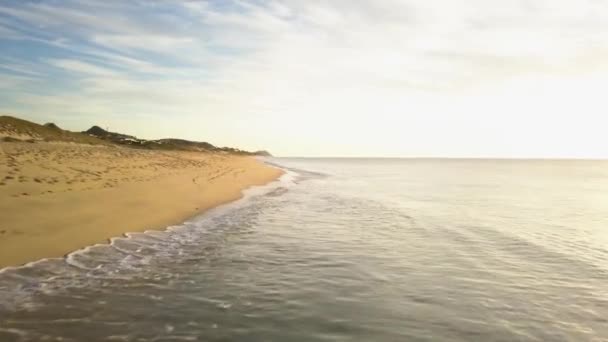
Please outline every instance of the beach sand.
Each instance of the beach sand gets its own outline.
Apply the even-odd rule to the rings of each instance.
[[[40,142],[0,142],[0,267],[13,266],[48,257],[59,257],[85,246],[104,242],[123,233],[165,228],[183,221],[210,208],[239,198],[245,188],[270,182],[281,175],[282,171],[264,164],[252,157],[196,152],[142,150],[111,146]]]

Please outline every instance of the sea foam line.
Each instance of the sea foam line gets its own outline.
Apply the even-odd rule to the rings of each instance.
[[[8,272],[17,272],[23,269],[32,268],[41,263],[52,261],[63,261],[72,266],[86,270],[91,270],[74,259],[75,256],[85,254],[95,247],[114,246],[116,240],[125,240],[137,241],[134,237],[135,234],[154,234],[180,231],[190,228],[190,225],[202,219],[209,219],[223,215],[230,211],[238,209],[248,202],[251,198],[263,195],[280,185],[285,185],[289,186],[295,184],[295,179],[300,175],[291,169],[283,168],[276,164],[261,160],[271,166],[280,169],[285,172],[278,179],[263,185],[257,185],[246,188],[242,191],[243,196],[236,200],[210,209],[201,214],[195,216],[179,225],[172,225],[160,230],[148,230],[141,232],[126,232],[121,236],[109,238],[107,243],[100,243],[84,247],[71,252],[62,257],[44,258],[17,266],[8,266],[0,269],[0,276]],[[123,251],[118,251],[128,254]]]

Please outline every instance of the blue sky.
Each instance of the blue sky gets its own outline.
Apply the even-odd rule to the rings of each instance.
[[[608,89],[608,3],[590,0],[454,0],[302,1],[288,0],[266,1],[120,1],[66,0],[0,1],[0,111],[41,122],[52,121],[68,129],[83,130],[94,124],[146,138],[179,137],[250,149],[268,149],[279,155],[567,157],[607,157],[608,149],[603,129],[606,125],[603,89]]]

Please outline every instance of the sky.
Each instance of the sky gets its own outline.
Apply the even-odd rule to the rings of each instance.
[[[143,138],[178,137],[251,150],[266,149],[279,156],[360,156],[393,157],[608,158],[608,1],[596,0],[280,0],[272,1],[102,0],[0,0],[0,112],[39,122],[53,122],[66,129],[85,130],[93,124]]]

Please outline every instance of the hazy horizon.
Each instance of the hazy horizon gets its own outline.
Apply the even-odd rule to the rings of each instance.
[[[0,0],[0,112],[42,123],[51,121],[66,129],[80,131],[95,125],[144,138],[176,137],[253,150],[267,149],[276,156],[331,157],[561,158],[600,159],[608,157],[608,142],[605,138],[604,88],[608,90],[608,2],[568,0],[490,1],[438,1],[431,3],[421,0],[335,1],[330,4],[320,1],[153,1],[145,2],[44,0],[12,2]]]

